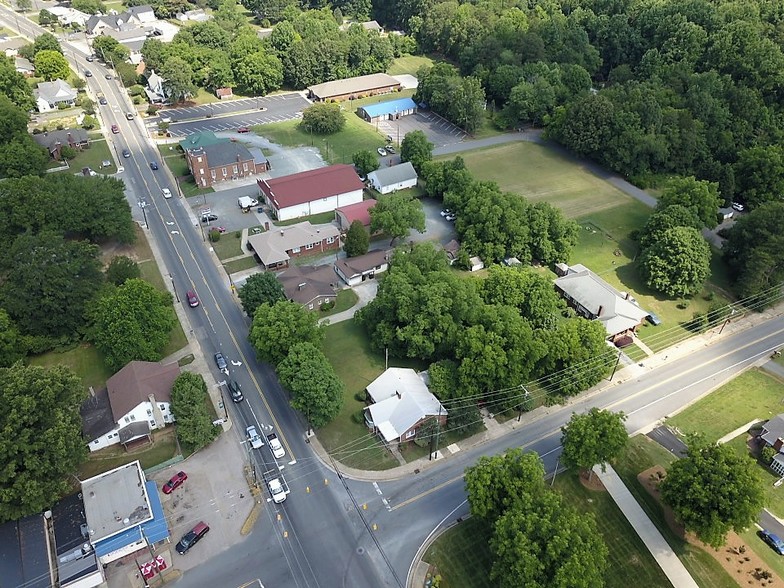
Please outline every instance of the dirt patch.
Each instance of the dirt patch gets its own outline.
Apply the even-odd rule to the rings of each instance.
[[[606,490],[598,475],[594,474],[591,470],[581,470],[578,477],[580,482],[583,487],[591,491],[600,492],[605,492]]]
[[[701,542],[691,533],[685,533],[683,526],[677,523],[674,514],[670,508],[662,503],[658,486],[667,474],[662,466],[655,466],[638,474],[638,480],[646,490],[660,505],[664,512],[667,523],[674,533],[689,543],[701,549],[712,556],[730,575],[741,586],[755,586],[777,588],[784,588],[784,583],[751,548],[747,547],[742,539],[734,532],[728,533],[726,545],[717,550]]]

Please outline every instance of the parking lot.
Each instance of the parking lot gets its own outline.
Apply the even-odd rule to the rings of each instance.
[[[382,121],[378,123],[379,131],[392,137],[394,143],[400,143],[407,133],[417,130],[422,130],[428,138],[436,147],[458,143],[466,139],[468,135],[461,129],[447,120],[431,111],[419,111],[415,114],[403,117],[395,121]]]

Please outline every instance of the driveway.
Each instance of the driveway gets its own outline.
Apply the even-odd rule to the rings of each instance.
[[[463,130],[432,111],[422,111],[408,116],[402,117],[394,121],[380,121],[376,126],[382,134],[391,136],[398,146],[407,133],[418,130],[423,131],[430,141],[437,147],[458,143],[465,140],[468,136]]]
[[[674,455],[678,457],[683,457],[687,455],[687,447],[683,442],[670,427],[665,425],[666,426],[660,426],[655,428],[647,434],[648,437],[655,441]]]

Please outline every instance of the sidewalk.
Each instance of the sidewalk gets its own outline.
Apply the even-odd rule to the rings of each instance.
[[[648,517],[631,494],[611,465],[606,464],[606,471],[602,473],[600,465],[594,466],[593,470],[599,477],[610,495],[650,552],[672,584],[674,588],[698,588],[698,586],[661,534]]]

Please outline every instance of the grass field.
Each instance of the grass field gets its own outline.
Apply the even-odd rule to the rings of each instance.
[[[222,264],[227,274],[231,274],[242,271],[254,268],[259,266],[259,263],[254,256],[250,256],[243,258]]]
[[[668,420],[668,425],[676,427],[683,433],[702,433],[708,441],[713,442],[726,434],[755,419],[768,419],[781,412],[784,398],[784,384],[760,370],[754,369],[745,372]]]
[[[86,390],[93,387],[96,391],[104,386],[106,381],[113,373],[104,365],[103,358],[96,348],[86,342],[70,350],[58,353],[51,352],[28,358],[29,364],[45,367],[51,367],[57,365],[63,365],[69,367],[81,380]]]
[[[369,470],[382,470],[394,467],[399,464],[382,446],[370,432],[363,422],[358,423],[351,417],[364,407],[364,403],[356,400],[355,394],[363,391],[369,383],[384,371],[384,359],[383,354],[371,351],[368,338],[363,328],[351,320],[326,327],[326,339],[323,347],[325,354],[332,364],[338,376],[345,386],[343,406],[338,416],[330,423],[317,431],[319,440],[334,457],[346,465]],[[421,365],[390,358],[389,367],[412,367],[423,369]]]
[[[324,311],[319,310],[319,317],[323,318],[331,316],[347,310],[353,307],[357,302],[359,298],[353,289],[347,288],[338,291],[335,305],[332,309]]]
[[[175,427],[170,426],[165,429],[153,432],[153,444],[128,453],[121,445],[115,445],[90,454],[88,460],[79,467],[77,475],[79,479],[83,480],[136,460],[140,461],[142,469],[150,468],[174,457],[178,452]]]
[[[327,212],[321,213],[309,216],[299,217],[289,220],[272,222],[276,226],[288,226],[300,223],[301,222],[307,221],[313,224],[327,224],[331,222],[335,219],[335,211],[329,211]]]
[[[116,173],[115,159],[111,152],[105,139],[90,139],[90,147],[79,152],[76,157],[69,162],[70,169],[56,173],[79,173],[84,167],[88,167],[100,174],[112,174]],[[101,163],[105,160],[111,161],[111,166],[102,168]]]
[[[235,257],[244,253],[241,244],[241,231],[234,231],[222,234],[219,241],[215,242],[210,242],[210,245],[213,249],[220,260]]]
[[[547,201],[557,205],[569,219],[602,212],[633,200],[614,187],[553,150],[529,142],[518,142],[461,154],[468,168],[477,179],[496,181],[503,191],[510,191],[521,195],[532,202]]]
[[[630,439],[629,444],[623,456],[613,465],[629,490],[681,560],[694,579],[701,588],[738,588],[738,584],[730,577],[710,554],[685,542],[671,531],[665,520],[662,508],[637,480],[637,474],[657,464],[665,467],[676,458],[655,442],[644,436],[639,435]]]
[[[564,497],[566,502],[582,513],[592,513],[595,517],[598,528],[609,550],[609,565],[604,584],[609,588],[625,588],[633,583],[649,587],[670,587],[670,583],[640,539],[607,493],[590,491],[583,487],[575,473],[567,472],[556,478],[555,489]],[[477,518],[470,518],[444,534],[427,551],[424,558],[428,563],[435,564],[447,588],[471,588],[492,587],[488,575],[492,560],[488,546],[490,531]]]
[[[417,73],[420,68],[425,66],[429,67],[433,65],[434,61],[430,58],[425,56],[405,55],[394,59],[386,72],[390,75],[395,75],[408,74],[416,76]]]

